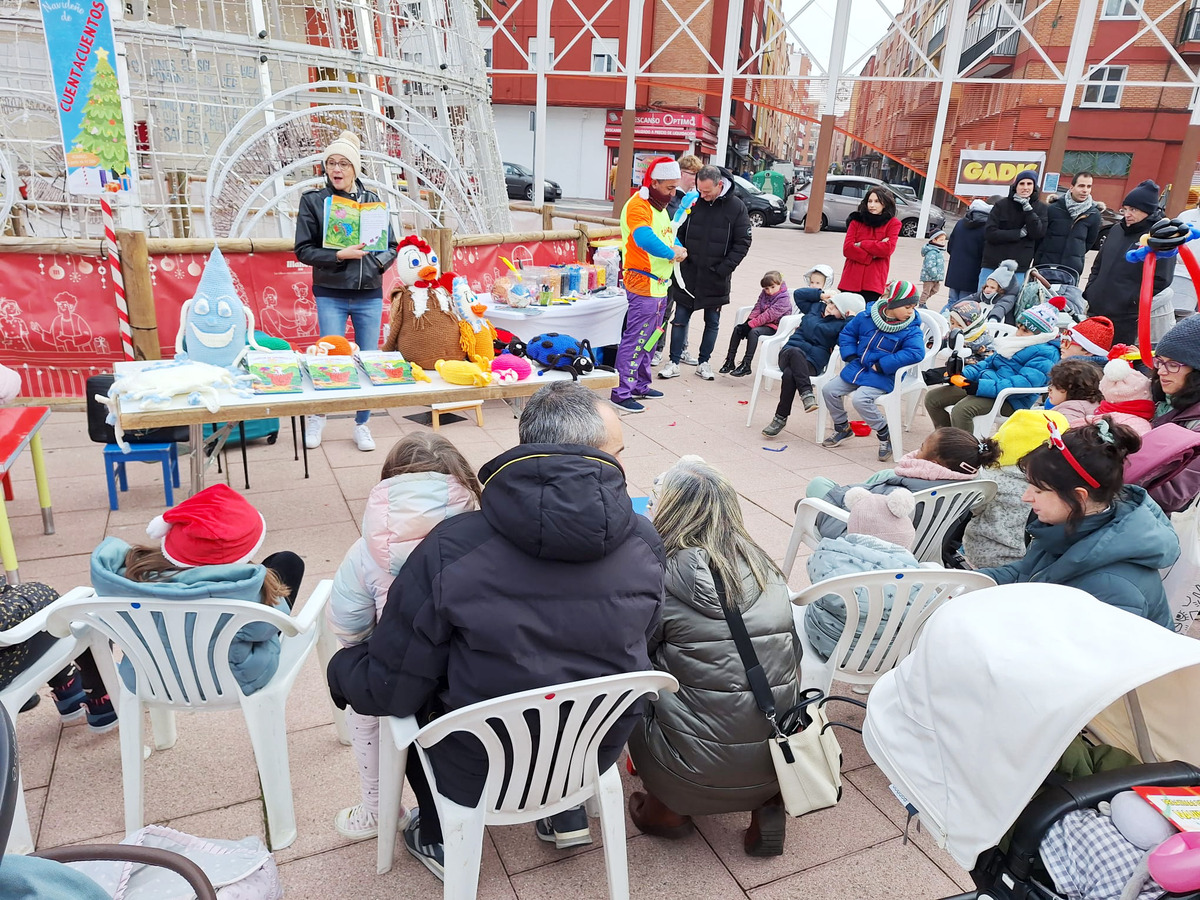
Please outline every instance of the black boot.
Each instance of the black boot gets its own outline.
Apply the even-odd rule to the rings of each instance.
[[[731,371],[731,375],[735,377],[743,377],[752,373],[752,362],[751,358],[747,357]]]
[[[727,357],[719,370],[719,374],[729,374],[735,369],[735,354],[731,352]]]

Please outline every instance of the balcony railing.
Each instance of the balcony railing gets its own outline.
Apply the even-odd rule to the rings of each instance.
[[[926,54],[932,54],[943,45],[945,41],[946,27],[942,26],[929,40],[926,47]]]
[[[1194,4],[1187,11],[1181,21],[1178,43],[1183,44],[1191,42],[1200,42],[1200,5]]]
[[[960,71],[964,71],[986,56],[1015,57],[1021,33],[1012,27],[994,29],[963,52],[960,58]],[[1003,32],[1008,32],[1007,36],[997,45],[997,40]]]

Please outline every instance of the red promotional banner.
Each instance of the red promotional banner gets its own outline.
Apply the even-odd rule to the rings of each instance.
[[[33,397],[83,397],[88,376],[112,371],[113,363],[122,359],[117,317],[107,259],[62,255],[0,254],[0,362],[22,375],[22,395]],[[311,286],[311,271],[289,252],[264,253],[225,255],[241,298],[253,313],[256,329],[287,340],[298,349],[304,349],[320,337]],[[162,357],[173,358],[182,305],[196,292],[207,254],[173,254],[152,257],[150,264]],[[456,248],[454,254],[455,272],[467,276],[474,291],[488,291],[497,276],[508,271],[500,256],[525,265],[553,265],[576,261],[573,240]],[[384,277],[384,295],[386,299],[394,280],[394,267]],[[385,306],[382,329],[386,332],[389,314]]]

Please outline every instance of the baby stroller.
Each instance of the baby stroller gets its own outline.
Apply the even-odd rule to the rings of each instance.
[[[1087,302],[1078,286],[1079,274],[1069,267],[1062,265],[1043,265],[1029,270],[1028,282],[1035,282],[1051,296],[1063,296],[1066,301],[1066,307],[1064,311],[1076,324],[1087,317]],[[1018,302],[1019,307],[1024,302],[1025,296],[1023,287],[1021,298]]]
[[[951,600],[930,617],[912,653],[877,682],[870,695],[862,737],[872,759],[919,813],[923,828],[969,872],[978,890],[949,900],[1063,900],[1041,862],[1039,847],[1049,828],[1068,812],[1090,807],[1136,785],[1183,786],[1200,784],[1200,719],[1195,714],[1200,697],[1200,642],[1098,601],[1077,589],[1047,584],[992,587]],[[1058,759],[1086,726],[1099,740],[1134,755],[1144,763],[1042,788]],[[1200,899],[1200,893],[1163,895]]]

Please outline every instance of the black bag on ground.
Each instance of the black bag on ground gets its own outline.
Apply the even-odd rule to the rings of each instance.
[[[87,421],[89,439],[94,442],[104,444],[113,444],[117,443],[113,427],[105,422],[110,410],[94,398],[98,394],[106,397],[116,377],[111,374],[99,374],[88,377],[85,384]],[[125,430],[125,438],[131,444],[185,442],[189,439],[189,430],[187,426],[172,426],[160,428],[135,430]]]

